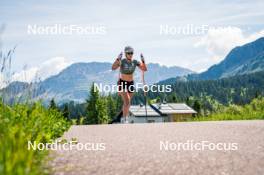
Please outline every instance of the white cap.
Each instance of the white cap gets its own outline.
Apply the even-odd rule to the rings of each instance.
[[[127,53],[134,52],[134,49],[130,46],[126,46],[124,50],[126,54]]]

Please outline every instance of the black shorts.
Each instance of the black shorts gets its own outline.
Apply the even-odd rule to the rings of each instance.
[[[120,79],[119,80],[117,84],[118,84],[118,91],[121,92],[126,92],[133,93],[135,88],[134,87],[134,81],[127,81]]]

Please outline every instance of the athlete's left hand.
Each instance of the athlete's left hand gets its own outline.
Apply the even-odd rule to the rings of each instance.
[[[140,54],[142,55],[140,55],[142,63],[145,63],[145,59],[142,53]]]

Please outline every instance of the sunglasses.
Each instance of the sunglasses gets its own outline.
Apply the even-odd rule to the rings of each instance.
[[[128,52],[125,54],[132,55],[133,55],[133,52]]]

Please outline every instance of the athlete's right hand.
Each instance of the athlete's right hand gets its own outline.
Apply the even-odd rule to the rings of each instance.
[[[123,53],[122,51],[118,56],[117,59],[120,60],[122,59]]]

